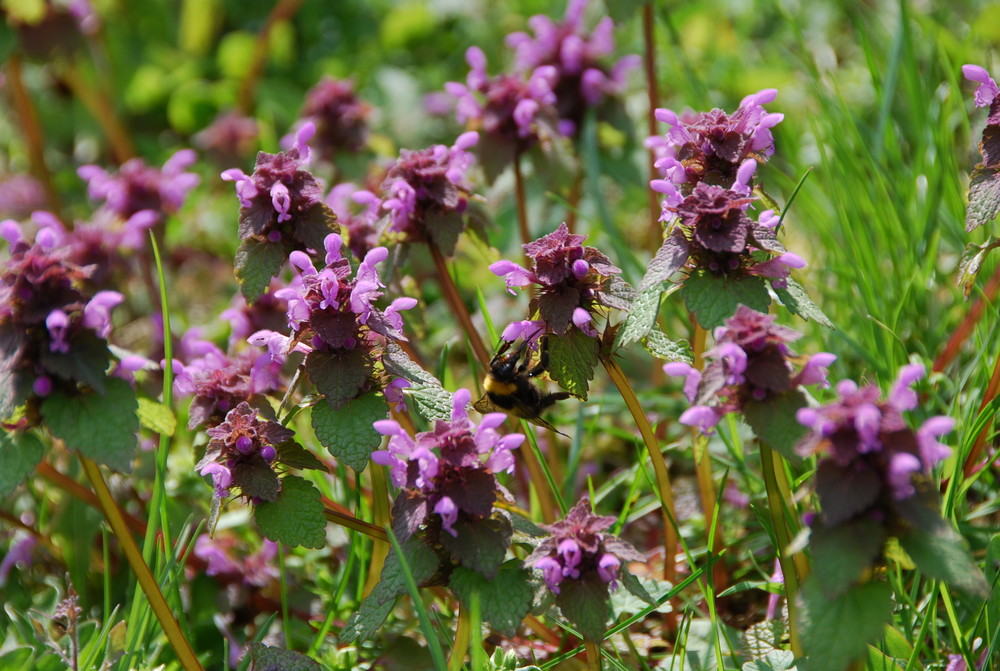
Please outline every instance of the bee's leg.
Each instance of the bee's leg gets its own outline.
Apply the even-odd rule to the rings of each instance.
[[[549,361],[548,354],[548,339],[544,336],[540,338],[539,357],[539,362],[537,365],[527,372],[528,376],[535,377],[541,374],[547,370]]]
[[[544,395],[539,401],[537,409],[540,412],[553,405],[558,401],[567,399],[571,397],[571,394],[567,392],[558,392]]]

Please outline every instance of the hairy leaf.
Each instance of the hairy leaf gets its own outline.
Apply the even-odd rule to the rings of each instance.
[[[0,436],[0,498],[5,497],[24,481],[42,459],[44,452],[43,444],[33,432],[13,432],[1,431]]]
[[[767,653],[763,658],[746,663],[742,667],[742,671],[796,671],[795,658],[794,653],[786,650],[774,650]]]
[[[677,228],[666,238],[648,265],[646,272],[638,287],[640,292],[662,284],[683,267],[689,256],[689,246],[687,241]]]
[[[303,654],[293,651],[269,646],[256,642],[251,642],[248,654],[252,657],[251,671],[321,671],[322,667],[316,662]]]
[[[793,390],[786,393],[770,397],[763,401],[748,401],[744,406],[744,419],[758,437],[776,450],[786,459],[793,463],[800,463],[801,459],[793,449],[805,433],[806,428],[796,420],[796,412],[807,404],[801,391]]]
[[[735,280],[717,276],[704,272],[692,275],[685,280],[681,293],[688,310],[693,313],[703,328],[711,330],[721,325],[734,314],[737,308],[741,304],[760,312],[767,312],[770,300],[764,281],[757,277],[746,277]]]
[[[776,294],[783,305],[792,313],[804,319],[814,321],[831,329],[835,329],[834,325],[817,304],[813,302],[801,285],[789,276],[786,281],[786,287],[773,287]]]
[[[242,294],[248,303],[252,303],[266,291],[272,278],[278,275],[286,258],[286,254],[283,245],[279,243],[262,242],[254,238],[250,238],[243,241],[237,251],[235,258],[235,272]]]
[[[662,285],[655,285],[640,292],[632,304],[626,318],[619,329],[616,338],[614,349],[624,347],[645,337],[652,328],[655,323],[659,309],[661,297],[664,292]]]
[[[137,414],[138,404],[133,390],[127,381],[117,378],[107,378],[105,394],[92,393],[70,396],[57,392],[43,399],[41,409],[42,415],[51,433],[65,442],[68,447],[79,450],[83,454],[120,472],[130,471],[137,441],[136,436],[139,426]]]
[[[314,204],[303,213],[295,215],[294,237],[305,247],[318,251],[324,250],[324,241],[327,236],[340,230],[336,222],[338,218],[329,206],[321,201]]]
[[[356,611],[349,617],[340,635],[340,642],[347,643],[357,641],[362,642],[369,638],[382,624],[391,611],[397,597],[407,592],[408,588],[396,552],[391,552],[386,559],[378,582]],[[438,559],[434,552],[417,537],[412,537],[401,544],[402,552],[414,581],[419,585],[433,575],[438,565]]]
[[[276,446],[277,455],[276,460],[281,463],[292,468],[320,470],[325,472],[329,472],[327,466],[312,453],[293,440],[288,440]]]
[[[301,546],[313,548],[322,548],[326,540],[325,529],[326,521],[319,491],[309,482],[297,476],[287,475],[281,479],[281,489],[275,501],[260,503],[254,509],[255,520],[262,533],[269,539],[290,546]]]
[[[892,591],[888,584],[880,582],[871,582],[851,587],[837,598],[831,600],[818,584],[814,577],[805,583],[802,590],[804,627],[802,633],[803,643],[809,662],[809,671],[842,671],[853,661],[865,654],[869,643],[876,641],[882,634],[892,611]]]
[[[596,339],[589,336],[577,329],[573,329],[566,336],[548,336],[548,344],[549,374],[563,389],[577,397],[586,400],[589,389],[589,381],[594,377],[594,370],[598,362],[599,345]]]
[[[882,484],[878,475],[868,466],[861,464],[858,470],[841,467],[829,458],[820,462],[816,474],[816,491],[819,497],[824,521],[830,526],[835,526],[859,514],[873,504],[882,490]]]
[[[306,356],[305,369],[309,379],[331,407],[336,408],[359,395],[372,375],[372,362],[365,352],[358,348],[343,353],[334,353],[315,349]]]
[[[333,410],[328,403],[317,403],[312,409],[312,425],[317,438],[324,447],[336,458],[359,472],[365,469],[372,451],[381,443],[382,437],[373,427],[373,422],[386,418],[389,412],[388,406],[383,396],[379,393],[370,392],[349,401],[341,407]]]
[[[532,602],[534,592],[531,581],[531,572],[520,567],[520,562],[512,561],[501,566],[495,577],[491,580],[486,578],[478,572],[461,567],[456,568],[450,576],[450,586],[464,605],[469,607],[474,591],[479,593],[481,609],[484,619],[505,636],[512,637],[523,619],[529,612]]]
[[[278,498],[281,485],[277,476],[268,463],[259,454],[242,458],[231,467],[232,485],[239,488],[244,496],[265,501],[274,501]]]
[[[1000,211],[1000,166],[984,166],[975,168],[972,174],[969,190],[969,200],[966,213],[966,231],[971,232],[977,228],[993,220]]]
[[[453,536],[443,529],[440,535],[440,544],[452,554],[458,563],[491,579],[495,576],[497,571],[503,560],[513,532],[510,521],[505,517],[498,515],[487,519],[472,519],[460,516],[454,527],[458,536]]]
[[[556,597],[556,602],[563,616],[573,624],[584,638],[593,641],[599,641],[603,639],[606,629],[606,625],[611,615],[608,585],[595,576],[584,579],[564,580],[559,586],[561,591]]]
[[[692,357],[689,344],[685,341],[672,341],[661,331],[657,328],[651,328],[643,340],[643,344],[648,351],[661,360],[670,362],[677,361],[692,363]]]
[[[958,284],[962,287],[964,298],[968,300],[984,261],[990,252],[997,247],[1000,247],[1000,239],[992,235],[989,240],[981,245],[971,244],[967,245],[959,262],[958,275]]]
[[[40,353],[40,360],[45,369],[65,380],[83,382],[99,393],[104,393],[108,369],[111,358],[107,343],[91,331],[85,330],[74,336],[70,351],[65,353],[55,352],[46,347]]]
[[[880,524],[870,519],[859,519],[832,528],[819,526],[813,528],[809,541],[815,561],[814,573],[821,589],[829,598],[834,598],[848,589],[851,585],[860,581],[866,570],[871,568],[881,552],[885,539],[885,533]]]

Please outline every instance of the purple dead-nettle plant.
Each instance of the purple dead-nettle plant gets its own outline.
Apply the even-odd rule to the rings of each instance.
[[[97,165],[85,165],[78,168],[78,175],[88,183],[88,194],[93,200],[103,202],[105,207],[123,220],[128,220],[136,214],[146,210],[154,212],[158,219],[178,211],[184,203],[187,195],[200,181],[199,175],[184,171],[196,161],[197,156],[193,150],[185,149],[174,153],[160,169],[147,165],[142,159],[134,158],[121,165],[116,174],[112,174]]]
[[[323,200],[323,188],[308,169],[311,153],[307,143],[316,130],[313,123],[307,122],[297,131],[293,146],[286,151],[275,154],[258,152],[254,173],[250,177],[237,168],[224,171],[221,179],[234,182],[240,204],[239,231],[241,245],[236,258],[236,272],[244,295],[251,303],[266,290],[271,277],[277,276],[285,260],[293,250],[321,253],[326,236],[337,231],[335,216]]]
[[[238,488],[241,494],[255,503],[277,500],[281,485],[272,465],[278,455],[277,447],[293,439],[295,435],[293,431],[274,421],[259,418],[256,410],[244,401],[227,413],[224,422],[207,430],[210,439],[204,456],[195,468],[202,476],[211,476],[216,497],[223,498],[229,495],[232,488]]]
[[[554,66],[540,66],[527,75],[506,73],[491,77],[486,72],[486,57],[478,47],[470,47],[466,53],[466,60],[471,68],[465,83],[447,82],[444,90],[456,100],[456,115],[458,122],[479,131],[483,138],[479,151],[487,179],[492,182],[503,169],[523,153],[537,144],[547,142],[554,134],[557,123],[556,98],[552,88],[558,74]]]
[[[974,99],[976,107],[987,107],[989,112],[978,147],[983,161],[976,165],[970,177],[966,223],[966,231],[970,232],[983,225],[992,221],[1000,211],[1000,200],[996,197],[1000,187],[1000,88],[986,69],[976,65],[963,65],[962,71],[965,78],[979,84],[974,94]],[[974,275],[962,279],[967,295],[973,283],[974,277],[981,265],[986,252],[977,247],[969,250],[962,263],[963,275]],[[989,242],[984,250],[992,249]]]
[[[876,385],[859,386],[851,380],[840,381],[835,387],[839,398],[834,402],[818,408],[801,408],[796,419],[810,430],[797,449],[802,456],[818,455],[820,459],[816,476],[816,487],[823,511],[821,517],[828,526],[835,526],[858,516],[872,516],[889,525],[899,523],[898,504],[927,489],[932,468],[951,453],[951,449],[938,442],[938,437],[951,431],[956,421],[948,416],[932,416],[914,431],[905,420],[904,413],[918,407],[918,396],[911,386],[924,376],[924,367],[918,364],[910,364],[901,369],[888,397],[884,398]]]
[[[715,347],[704,354],[709,363],[701,373],[683,361],[667,363],[662,367],[668,375],[685,377],[684,393],[692,404],[679,418],[681,423],[699,428],[703,432],[710,432],[727,413],[744,411],[749,403],[764,403],[795,390],[800,386],[813,385],[827,386],[826,370],[836,359],[835,355],[823,352],[814,355],[803,361],[790,350],[789,344],[800,338],[801,333],[775,323],[776,318],[741,305],[725,325],[715,330]],[[793,362],[802,362],[798,373]]]
[[[968,80],[979,84],[974,95],[974,99],[976,107],[990,107],[995,99],[1000,95],[1000,88],[986,69],[980,66],[971,64],[962,65],[962,72],[964,77]]]
[[[89,294],[82,289],[94,268],[78,266],[70,260],[71,250],[60,229],[45,227],[38,230],[32,242],[24,237],[20,225],[8,219],[0,224],[0,234],[9,243],[9,254],[0,279],[0,418],[9,418],[15,408],[26,401],[48,396],[56,391],[76,396],[82,386],[99,392],[103,391],[111,358],[107,343],[112,328],[110,311],[125,299],[119,292],[105,291]]]
[[[274,294],[284,286],[273,280],[268,291],[251,304],[247,304],[245,298],[240,294],[235,294],[228,308],[219,314],[219,319],[229,322],[231,327],[228,342],[230,350],[236,351],[254,334],[263,330],[276,330],[283,329],[287,321],[287,302]]]
[[[582,245],[587,236],[570,233],[566,224],[562,223],[555,231],[523,246],[526,256],[531,262],[531,269],[526,269],[513,261],[503,260],[493,263],[489,268],[494,274],[504,277],[509,293],[514,294],[514,288],[535,284],[540,288],[528,308],[536,327],[529,325],[505,331],[504,339],[513,340],[532,329],[535,338],[543,334],[565,335],[575,328],[589,336],[596,337],[595,316],[604,308],[628,309],[629,303],[622,296],[630,291],[619,277],[621,270],[612,264],[607,256],[595,248]]]
[[[29,217],[31,213],[46,207],[47,200],[44,187],[40,181],[28,174],[5,174],[0,180],[0,218],[23,219]]]
[[[479,133],[467,132],[459,136],[453,146],[435,145],[420,151],[402,150],[399,157],[388,170],[381,186],[382,198],[366,190],[354,193],[355,202],[370,206],[378,199],[380,208],[389,218],[389,231],[398,233],[404,242],[434,244],[446,254],[451,254],[459,236],[465,225],[465,215],[473,195],[468,173],[476,158],[468,150],[479,142]]]
[[[312,144],[321,160],[330,161],[337,155],[343,153],[358,153],[365,148],[369,135],[368,120],[371,113],[371,107],[357,96],[353,82],[346,80],[337,80],[327,76],[308,91],[300,116],[303,121],[314,123],[316,131]]]
[[[702,182],[696,185],[689,195],[680,199],[668,196],[664,199],[662,218],[668,222],[668,233],[662,249],[668,249],[677,269],[687,267],[689,273],[703,271],[715,276],[736,279],[750,276],[767,277],[776,288],[785,286],[791,270],[805,267],[806,263],[800,256],[785,249],[775,234],[780,218],[771,210],[762,211],[756,221],[748,214],[748,208],[757,199],[738,190],[724,188]]]
[[[256,405],[267,403],[261,397],[282,387],[281,368],[284,358],[281,352],[262,353],[246,350],[228,355],[212,342],[200,338],[199,329],[191,329],[183,336],[179,353],[182,360],[173,360],[174,390],[178,397],[192,397],[189,412],[188,429],[194,429],[200,426],[212,427],[221,423],[229,412],[243,402],[252,402]]]
[[[379,359],[388,340],[405,341],[401,312],[416,306],[416,298],[397,297],[383,311],[374,304],[383,294],[376,266],[388,256],[387,248],[377,247],[368,252],[354,273],[348,260],[342,256],[343,240],[339,234],[330,234],[325,241],[325,267],[318,271],[309,256],[302,252],[292,252],[290,260],[298,275],[292,285],[276,292],[275,297],[287,301],[289,336],[266,330],[254,334],[250,340],[278,352],[300,351],[306,354],[305,373],[334,409],[368,390],[380,391],[385,386],[375,374],[374,363]]]
[[[645,562],[645,557],[627,542],[606,532],[616,521],[616,517],[595,515],[591,510],[589,498],[583,498],[563,519],[543,528],[550,533],[525,560],[525,565],[540,571],[549,590],[556,595],[556,602],[564,616],[579,627],[581,634],[592,640],[599,638],[604,631],[604,625],[610,615],[608,600],[611,592],[617,588],[625,563],[630,561]]]
[[[201,149],[218,165],[224,166],[242,162],[249,157],[258,145],[259,125],[255,118],[245,116],[235,111],[229,111],[218,115],[210,125],[194,135],[192,139],[194,144]]]
[[[666,135],[650,138],[646,143],[662,153],[656,164],[665,178],[664,183],[654,181],[654,188],[672,197],[667,185],[672,185],[681,197],[690,193],[697,184],[704,182],[749,193],[756,164],[767,161],[774,152],[774,140],[771,129],[783,120],[783,114],[767,112],[762,106],[776,99],[777,89],[765,89],[743,99],[732,116],[719,109],[699,114],[688,112],[679,115],[668,109],[656,109],[656,119],[671,125]]]
[[[487,413],[477,426],[469,419],[466,408],[471,396],[467,389],[460,389],[453,395],[453,408],[450,421],[437,420],[433,430],[411,436],[394,420],[375,421],[375,430],[389,438],[386,448],[372,453],[373,462],[389,467],[391,480],[400,491],[393,505],[393,530],[401,542],[420,531],[425,534],[424,541],[433,548],[439,543],[451,553],[453,562],[489,576],[494,574],[502,561],[512,532],[510,522],[494,508],[497,500],[511,500],[509,493],[497,482],[496,473],[513,471],[514,461],[512,453],[524,440],[523,434],[501,434],[497,430],[507,418],[503,413]]]
[[[640,65],[640,58],[635,55],[624,56],[611,67],[602,62],[614,53],[613,24],[611,17],[603,17],[591,31],[584,26],[584,13],[589,0],[569,0],[563,21],[556,23],[546,15],[535,15],[527,21],[535,36],[520,32],[508,35],[505,42],[515,50],[515,67],[522,72],[533,73],[540,68],[555,68],[555,76],[550,86],[555,94],[555,104],[559,118],[558,127],[562,135],[573,136],[577,134],[587,109],[597,107],[608,96],[619,95],[624,87],[627,70]],[[551,73],[545,71],[546,78],[551,78]]]

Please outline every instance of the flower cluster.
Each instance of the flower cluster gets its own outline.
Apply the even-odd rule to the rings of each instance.
[[[974,99],[976,107],[990,107],[995,99],[1000,95],[1000,88],[990,75],[989,72],[980,66],[968,64],[962,66],[963,75],[967,80],[975,82],[979,84],[976,90]]]
[[[337,217],[338,223],[347,235],[347,244],[353,255],[360,260],[378,244],[379,234],[375,226],[381,204],[378,198],[370,191],[357,189],[356,185],[348,182],[333,186],[325,201]]]
[[[241,206],[239,234],[242,241],[251,239],[272,243],[286,243],[296,248],[314,248],[314,227],[309,225],[309,214],[315,206],[322,203],[322,187],[306,167],[310,158],[310,150],[307,143],[316,130],[312,123],[306,123],[297,132],[293,146],[286,151],[275,154],[258,152],[254,173],[250,177],[237,168],[224,171],[221,176],[223,180],[234,182]],[[323,236],[330,232],[324,231]]]
[[[374,425],[378,432],[390,438],[385,450],[375,451],[372,455],[373,462],[390,467],[390,479],[402,491],[394,506],[394,528],[401,541],[416,533],[422,526],[440,528],[452,537],[458,537],[460,528],[481,522],[492,515],[497,498],[506,494],[497,481],[495,473],[513,471],[514,461],[511,451],[525,440],[522,434],[501,435],[496,429],[507,419],[503,413],[491,413],[484,416],[478,427],[469,419],[466,409],[471,397],[468,389],[460,389],[454,395],[451,421],[438,420],[433,430],[410,437],[398,423],[392,420],[379,420]]]
[[[9,242],[9,257],[0,278],[0,340],[3,344],[4,355],[0,360],[0,418],[9,417],[16,406],[34,396],[44,398],[58,388],[74,394],[79,384],[101,390],[111,356],[106,342],[111,330],[110,311],[125,299],[119,292],[103,291],[88,296],[80,287],[94,269],[76,265],[69,260],[70,251],[60,230],[48,227],[40,229],[32,243],[25,239],[18,224],[10,220],[0,223],[0,234]]]
[[[684,195],[701,182],[732,188],[736,183],[746,190],[758,162],[765,162],[774,152],[774,141],[771,129],[784,119],[781,113],[768,113],[762,106],[776,99],[776,89],[767,89],[745,97],[731,116],[718,109],[702,114],[686,113],[680,116],[668,109],[656,109],[656,119],[672,126],[665,136],[651,138],[647,143],[662,154],[656,165],[668,182]],[[662,190],[663,186],[654,185],[654,189]]]
[[[589,0],[570,0],[562,22],[557,23],[544,15],[532,16],[528,22],[535,36],[520,32],[509,34],[505,42],[515,50],[515,67],[521,71],[535,73],[545,68],[545,76],[552,79],[551,86],[559,119],[558,128],[564,136],[575,136],[587,109],[598,106],[606,96],[620,93],[624,85],[626,72],[639,64],[639,57],[634,55],[622,57],[612,68],[606,66],[600,61],[614,53],[613,24],[611,17],[605,17],[590,31],[585,28],[582,18]]]
[[[46,207],[46,196],[44,188],[38,180],[28,174],[10,174],[0,179],[0,217],[8,217],[14,219],[21,219],[27,217],[33,212]]]
[[[800,256],[786,250],[776,236],[779,219],[771,209],[761,212],[756,222],[747,215],[747,209],[755,199],[738,190],[702,183],[697,184],[688,196],[681,198],[671,185],[661,180],[671,192],[663,202],[663,219],[675,222],[663,244],[678,269],[686,264],[693,269],[701,269],[713,275],[735,278],[751,275],[769,278],[776,287],[784,286],[792,269],[805,267],[806,263]]]
[[[233,110],[219,115],[210,125],[193,136],[193,143],[203,150],[219,165],[230,165],[241,162],[250,155],[257,143],[259,134],[258,121],[254,118],[245,116]]]
[[[513,288],[536,284],[541,287],[528,312],[533,315],[537,312],[538,320],[532,330],[538,335],[545,333],[564,335],[573,326],[593,337],[598,336],[593,324],[593,315],[598,306],[627,309],[629,303],[622,297],[625,284],[616,278],[621,272],[604,254],[595,248],[582,245],[587,236],[572,234],[564,222],[554,232],[523,246],[526,257],[532,261],[532,269],[528,270],[508,259],[495,262],[489,268],[494,274],[504,277],[508,290],[513,294]],[[516,333],[505,333],[504,339],[513,339],[522,334],[520,330]]]
[[[240,558],[234,558],[232,552],[237,540],[234,536],[212,537],[208,534],[201,534],[197,539],[192,553],[207,564],[205,575],[218,577],[256,587],[264,587],[278,577],[278,571],[274,563],[277,552],[277,543],[265,539],[259,551]]]
[[[983,160],[975,168],[971,174],[966,215],[966,231],[971,232],[977,228],[992,221],[1000,210],[1000,203],[996,197],[1000,184],[1000,87],[984,68],[974,65],[964,65],[961,70],[967,79],[979,84],[974,95],[976,107],[988,107],[989,112],[978,147]],[[970,287],[971,278],[963,281]]]
[[[735,314],[715,331],[716,346],[704,354],[710,362],[702,373],[683,362],[666,363],[663,368],[668,375],[685,377],[684,391],[692,406],[681,415],[680,422],[708,432],[728,413],[742,411],[748,402],[763,402],[803,385],[826,384],[826,367],[832,364],[836,357],[823,351],[809,358],[797,374],[791,360],[793,354],[787,345],[801,337],[800,333],[774,323],[775,317],[757,312],[741,304]]]
[[[245,351],[230,357],[212,342],[200,339],[198,329],[190,329],[181,340],[180,354],[184,362],[174,359],[173,364],[175,393],[180,397],[193,396],[189,410],[188,429],[194,429],[199,426],[214,426],[220,423],[227,414],[240,403],[251,400],[254,396],[272,391],[280,386],[280,368],[284,358],[279,354],[261,354]]]
[[[615,536],[603,532],[614,524],[616,518],[612,516],[598,516],[591,512],[589,499],[584,498],[568,512],[564,519],[544,527],[551,535],[543,540],[525,561],[526,566],[532,566],[542,572],[547,586],[553,593],[560,594],[560,585],[566,580],[584,582],[597,580],[614,590],[617,586],[617,579],[623,561],[644,561],[644,556],[628,543]]]
[[[465,54],[471,69],[465,83],[449,82],[445,84],[445,91],[457,100],[456,115],[459,123],[468,124],[482,132],[492,144],[504,149],[509,160],[528,149],[546,136],[542,126],[556,123],[555,103],[556,97],[552,88],[558,73],[553,66],[543,66],[535,69],[528,78],[513,74],[502,74],[492,78],[486,73],[486,57],[478,47],[470,47]]]
[[[187,149],[174,153],[160,169],[149,166],[140,158],[131,159],[120,166],[117,174],[111,174],[96,165],[83,165],[78,170],[78,175],[88,183],[88,194],[92,199],[103,202],[105,207],[123,220],[128,220],[138,213],[148,211],[153,212],[157,220],[180,209],[189,191],[199,183],[200,179],[195,173],[185,172],[186,168],[193,164],[197,157],[193,150]]]
[[[356,96],[353,82],[336,80],[329,77],[325,77],[307,93],[301,115],[302,119],[315,125],[316,131],[314,146],[321,159],[331,161],[338,152],[357,153],[365,147],[369,136],[368,119],[372,109]]]
[[[252,344],[268,346],[271,351],[281,353],[296,351],[306,354],[306,373],[330,404],[336,407],[370,387],[373,381],[371,363],[372,353],[388,339],[405,341],[401,311],[413,308],[418,301],[407,297],[396,298],[384,311],[373,304],[383,294],[376,266],[388,256],[388,250],[378,246],[367,253],[353,277],[350,262],[341,255],[343,240],[339,234],[331,234],[325,238],[325,268],[317,270],[305,252],[293,251],[289,260],[298,273],[292,285],[275,292],[275,297],[287,301],[287,315],[291,336],[267,330],[258,331],[250,339]]]
[[[916,432],[904,421],[903,412],[916,408],[919,397],[910,387],[925,374],[924,368],[917,363],[902,368],[887,398],[883,399],[876,384],[860,387],[850,380],[841,381],[835,388],[839,396],[837,401],[819,408],[801,408],[797,414],[798,421],[811,430],[796,449],[803,456],[819,454],[821,458],[817,469],[816,484],[826,525],[834,526],[860,515],[875,514],[881,519],[894,519],[893,503],[912,497],[918,492],[919,478],[929,476],[932,467],[950,454],[950,449],[938,442],[937,438],[953,429],[954,420],[946,416],[931,417]],[[841,495],[850,490],[849,499]]]
[[[216,497],[228,496],[231,487],[239,487],[243,495],[255,501],[273,501],[278,497],[280,482],[269,464],[277,457],[277,447],[293,438],[295,433],[277,422],[258,418],[257,411],[246,402],[242,402],[226,414],[225,421],[207,430],[210,440],[203,458],[196,466],[199,474],[212,477]]]
[[[479,141],[479,133],[467,132],[459,136],[453,146],[435,145],[420,151],[402,150],[398,159],[388,170],[381,186],[382,199],[367,191],[359,191],[353,196],[357,202],[368,205],[378,202],[379,209],[388,213],[391,223],[389,230],[400,233],[405,242],[432,242],[441,248],[444,253],[450,254],[464,225],[462,216],[468,206],[473,186],[467,181],[467,173],[476,158],[468,150]]]

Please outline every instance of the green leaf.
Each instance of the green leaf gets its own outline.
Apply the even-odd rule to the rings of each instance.
[[[832,528],[820,527],[813,528],[809,541],[815,561],[814,575],[825,593],[832,598],[842,593],[853,584],[860,581],[864,572],[873,566],[880,553],[885,541],[885,534],[880,524],[872,520],[865,519],[852,521]]]
[[[792,313],[804,319],[814,321],[831,329],[835,329],[834,325],[817,304],[813,302],[801,285],[789,276],[786,287],[772,287],[782,304]]]
[[[973,172],[970,182],[966,218],[966,232],[971,232],[977,228],[991,221],[1000,211],[1000,166],[978,166]]]
[[[903,671],[906,663],[906,657],[898,661],[887,655],[872,645],[869,644],[867,662],[864,671]]]
[[[550,377],[569,393],[581,399],[586,400],[589,388],[589,380],[593,378],[598,359],[599,345],[597,340],[576,329],[571,329],[568,334],[561,336],[548,335],[548,370]]]
[[[439,385],[429,385],[417,382],[404,390],[405,395],[413,399],[418,413],[427,420],[433,422],[439,419],[446,421],[450,419],[454,403],[452,394]]]
[[[255,520],[262,533],[269,539],[290,546],[300,546],[312,548],[322,548],[326,541],[325,529],[326,521],[319,491],[309,482],[297,476],[287,475],[281,480],[281,489],[275,501],[259,503],[254,509]]]
[[[744,419],[753,430],[756,436],[779,452],[786,460],[796,464],[801,463],[801,457],[793,450],[806,431],[805,427],[796,420],[796,412],[807,404],[801,391],[793,390],[779,395],[770,397],[764,401],[748,401],[744,407]]]
[[[639,285],[639,290],[643,291],[657,286],[661,286],[683,267],[689,256],[688,240],[675,227],[665,239],[656,253],[649,263],[643,278]]]
[[[139,397],[137,413],[140,424],[144,427],[156,433],[167,436],[173,436],[176,429],[177,422],[176,417],[171,409],[163,404],[144,397]]]
[[[244,496],[269,502],[276,501],[280,492],[281,484],[278,477],[268,462],[258,454],[238,460],[231,468],[232,480],[232,486],[239,488]]]
[[[757,277],[747,277],[735,280],[703,272],[692,275],[685,280],[681,293],[688,310],[695,315],[700,325],[709,331],[721,325],[734,314],[740,303],[759,312],[767,313],[770,300],[764,281]]]
[[[139,429],[139,423],[137,415],[138,405],[134,392],[127,381],[117,378],[107,378],[104,395],[95,392],[71,396],[57,392],[45,398],[41,407],[42,416],[51,433],[65,442],[67,446],[122,473],[130,470],[137,441],[136,434]]]
[[[802,590],[804,627],[802,631],[803,643],[808,659],[807,671],[842,671],[853,661],[865,655],[868,644],[877,641],[882,634],[892,612],[892,591],[887,583],[873,582],[853,586],[837,598],[831,600],[819,585],[814,576],[807,581]]]
[[[243,241],[237,251],[235,258],[235,274],[240,286],[241,292],[248,303],[252,303],[266,291],[272,278],[278,275],[286,258],[286,253],[282,244],[263,242],[251,238]]]
[[[652,354],[661,360],[670,362],[679,361],[688,363],[692,362],[690,346],[686,341],[671,341],[659,328],[651,328],[643,340],[644,347]]]
[[[312,426],[318,440],[332,455],[358,472],[365,469],[372,451],[380,445],[382,437],[373,427],[373,422],[387,418],[390,409],[381,393],[370,392],[348,402],[338,409],[334,409],[324,402],[317,403],[312,409]]]
[[[44,452],[44,448],[41,442],[33,432],[13,432],[3,431],[0,435],[0,498],[5,497],[24,481],[42,459]]]
[[[99,393],[104,392],[111,355],[106,341],[96,335],[93,331],[86,330],[73,337],[71,349],[67,353],[53,352],[47,347],[42,350],[39,357],[42,365],[45,369],[66,380],[83,382]]]
[[[640,340],[646,336],[655,323],[658,314],[661,296],[664,292],[662,285],[656,285],[641,291],[632,304],[627,316],[618,331],[614,345],[614,350]]]
[[[918,495],[897,503],[904,515],[911,523],[909,530],[899,537],[900,544],[921,571],[929,576],[946,581],[952,587],[979,598],[986,598],[991,590],[982,572],[974,561],[962,536],[933,508]]]
[[[372,363],[368,355],[359,347],[344,353],[334,353],[315,349],[306,356],[305,369],[308,377],[330,406],[339,407],[359,394],[371,377],[373,370]]]
[[[294,225],[294,237],[306,247],[316,250],[323,250],[325,239],[329,234],[339,232],[336,215],[328,205],[321,201],[314,204],[307,210],[301,214],[295,216]]]
[[[964,296],[967,301],[974,286],[982,265],[989,253],[1000,245],[1000,238],[992,236],[987,242],[978,245],[973,243],[967,245],[960,260],[958,270],[958,285],[962,287]]]
[[[506,517],[499,515],[485,519],[470,519],[462,517],[453,526],[458,535],[454,536],[443,530],[440,535],[440,544],[451,553],[458,563],[487,577],[493,579],[503,561],[513,533],[512,525]]]
[[[252,642],[248,653],[253,660],[252,667],[253,671],[322,671],[322,667],[317,662],[302,654],[294,651],[268,646],[258,642]]]
[[[746,663],[742,667],[742,671],[795,671],[796,669],[794,652],[784,650],[775,650],[768,653],[761,659]]]
[[[602,641],[606,630],[606,625],[611,615],[608,585],[594,575],[586,579],[564,580],[560,585],[560,592],[556,597],[556,602],[563,616],[573,624],[584,638],[593,641]]]
[[[312,453],[293,440],[289,440],[276,446],[277,455],[276,460],[285,465],[294,468],[319,470],[325,472],[329,472],[327,466]]]
[[[478,572],[462,567],[455,568],[450,578],[450,586],[464,605],[470,606],[473,592],[478,592],[480,597],[481,611],[484,617],[491,625],[505,636],[513,637],[522,620],[528,613],[532,603],[534,591],[530,580],[531,572],[520,567],[520,562],[514,560],[503,565],[491,581]]]
[[[392,609],[397,597],[407,592],[407,585],[395,552],[390,552],[383,566],[379,581],[354,613],[348,619],[340,635],[340,642],[347,643],[357,641],[362,642],[369,638],[382,624]],[[419,585],[433,575],[438,566],[438,558],[434,551],[422,542],[418,537],[414,536],[400,545],[414,581]]]

